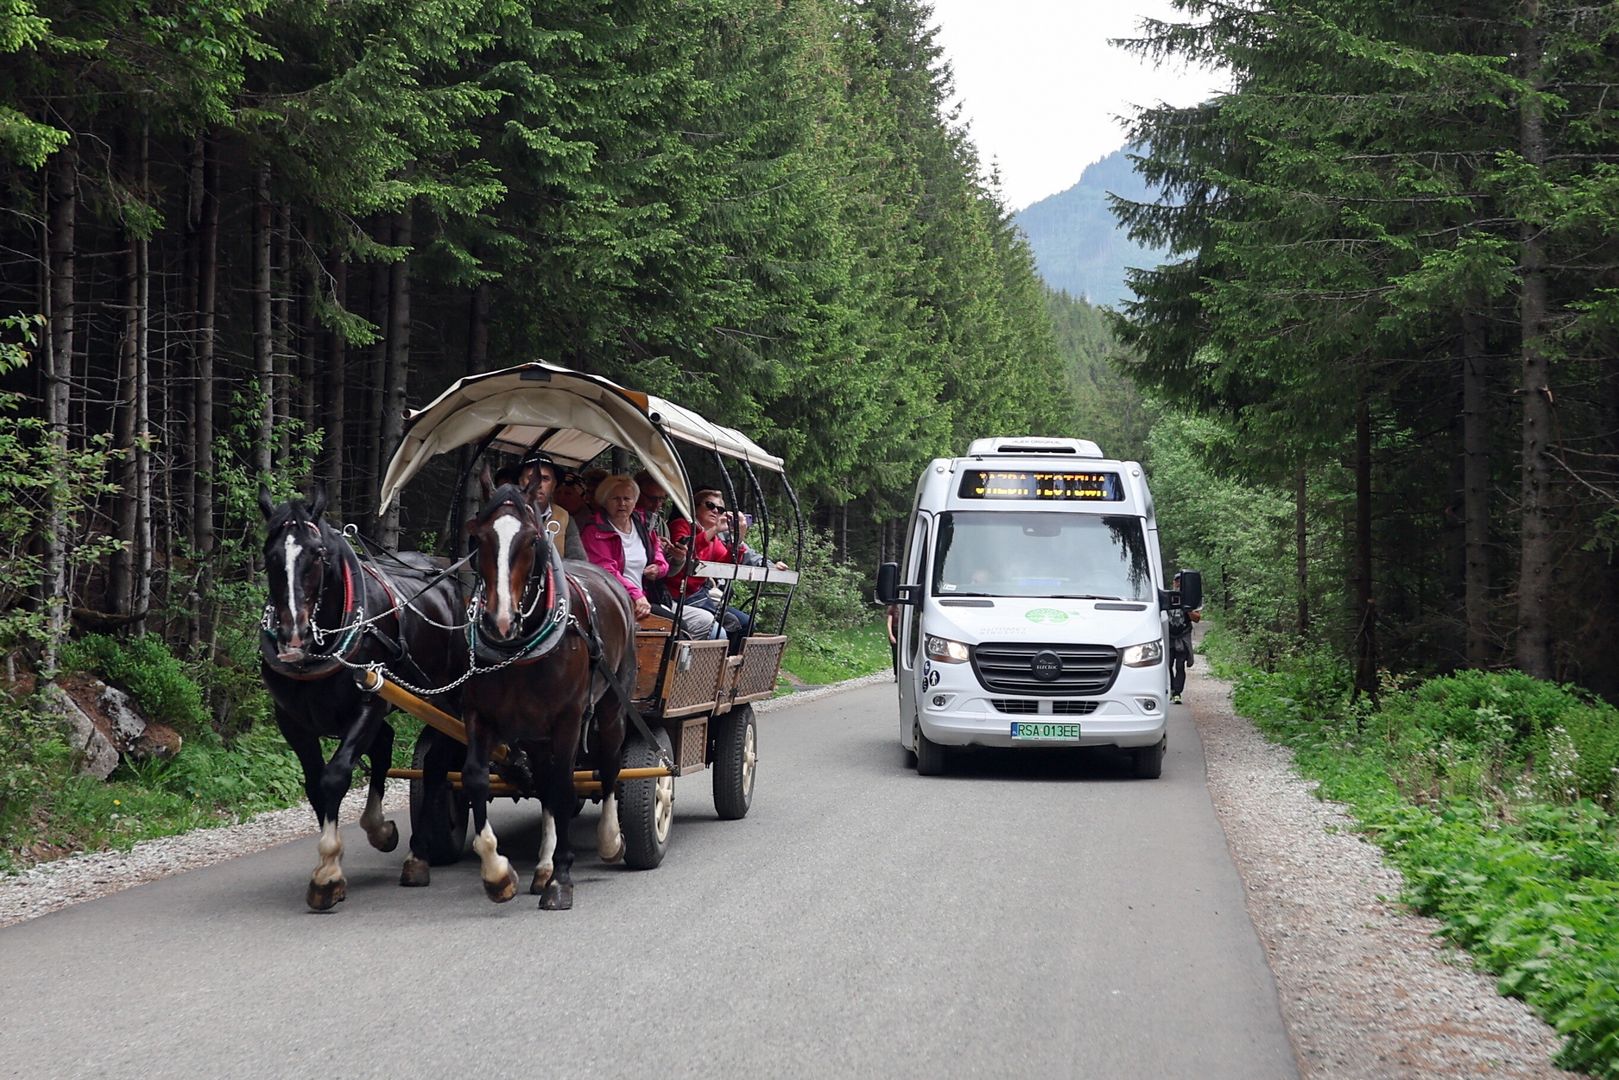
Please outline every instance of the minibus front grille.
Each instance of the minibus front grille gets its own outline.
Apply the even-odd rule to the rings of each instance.
[[[1039,702],[1031,699],[991,699],[993,706],[1002,713],[1015,714],[1037,714],[1039,710]]]
[[[1057,644],[1004,642],[979,644],[972,649],[972,663],[977,678],[986,689],[997,692],[1044,696],[1101,694],[1111,686],[1119,669],[1119,652],[1113,646],[1063,643]],[[1061,672],[1055,679],[1043,680],[1035,676],[1032,663],[1037,655],[1049,651],[1061,660]]]
[[[1054,700],[1052,704],[1052,712],[1056,715],[1088,715],[1096,711],[1100,703],[1096,701],[1082,700]]]

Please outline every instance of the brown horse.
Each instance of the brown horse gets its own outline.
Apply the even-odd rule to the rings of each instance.
[[[325,911],[346,897],[338,819],[340,805],[349,788],[357,758],[364,753],[371,765],[369,798],[360,822],[372,846],[387,853],[398,846],[398,826],[382,817],[381,802],[394,739],[387,701],[356,686],[354,668],[382,662],[393,676],[432,687],[447,686],[467,670],[467,642],[459,627],[465,610],[460,583],[431,558],[414,552],[399,553],[397,564],[385,571],[372,563],[362,563],[344,536],[323,519],[326,492],[318,486],[310,499],[274,504],[263,487],[258,500],[266,521],[265,564],[270,592],[261,639],[261,668],[279,728],[303,768],[305,790],[320,826],[319,857],[305,896],[311,909]],[[430,824],[413,820],[410,856],[400,884],[425,884]],[[322,737],[339,740],[330,761],[323,760]],[[454,710],[453,694],[443,707]]]
[[[541,896],[540,908],[560,911],[572,907],[570,822],[577,807],[573,773],[583,740],[601,780],[602,812],[597,831],[598,851],[606,863],[622,859],[626,845],[619,824],[615,791],[624,737],[625,697],[635,680],[635,618],[628,594],[610,574],[588,563],[560,560],[531,503],[532,489],[506,484],[494,489],[486,468],[481,478],[486,507],[467,523],[480,583],[473,598],[469,632],[477,674],[465,685],[461,702],[469,740],[461,781],[474,813],[474,851],[480,856],[483,884],[491,900],[504,903],[515,895],[518,880],[507,859],[499,854],[487,813],[492,756],[498,743],[508,747],[507,762],[524,760],[545,811],[541,852],[530,891]]]

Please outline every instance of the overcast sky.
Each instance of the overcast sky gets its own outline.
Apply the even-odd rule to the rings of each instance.
[[[1196,103],[1222,84],[1216,76],[1200,69],[1157,68],[1108,43],[1109,38],[1136,36],[1141,17],[1179,18],[1165,0],[932,0],[939,41],[954,71],[958,96],[982,159],[999,165],[1004,199],[1014,211],[1076,184],[1086,166],[1123,146],[1125,138],[1119,116],[1137,105]]]

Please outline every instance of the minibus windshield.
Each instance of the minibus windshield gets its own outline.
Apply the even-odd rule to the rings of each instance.
[[[945,512],[939,516],[931,588],[935,595],[1107,599],[1149,601],[1155,597],[1141,519],[1132,516],[1001,510]]]

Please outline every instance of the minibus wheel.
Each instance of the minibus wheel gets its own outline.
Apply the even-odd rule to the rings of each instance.
[[[924,735],[918,721],[913,728],[913,740],[915,748],[916,769],[919,775],[926,776],[942,775],[946,770],[947,751],[945,747],[930,740]]]
[[[1131,753],[1134,777],[1141,779],[1156,779],[1161,777],[1163,760],[1167,747],[1167,736],[1154,746],[1132,748]]]

